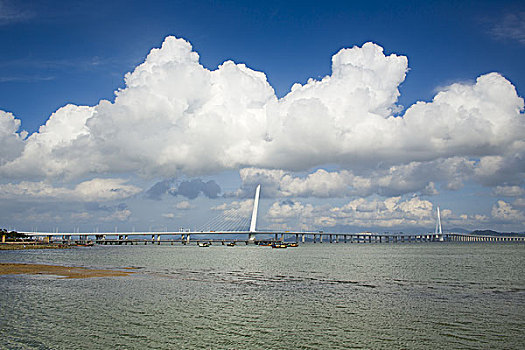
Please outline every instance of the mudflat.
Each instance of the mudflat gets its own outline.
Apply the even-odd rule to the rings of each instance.
[[[71,245],[55,243],[45,243],[23,242],[10,242],[6,243],[0,243],[0,250],[16,250],[37,249],[63,249],[72,248]]]
[[[67,278],[80,278],[103,277],[112,277],[127,276],[135,272],[129,271],[108,270],[102,269],[93,269],[81,267],[71,267],[55,265],[29,264],[9,263],[0,263],[0,275],[15,274],[55,275]]]

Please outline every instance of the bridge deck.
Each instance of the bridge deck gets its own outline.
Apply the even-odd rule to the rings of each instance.
[[[423,234],[383,234],[359,233],[298,232],[284,231],[272,232],[228,231],[219,232],[211,231],[191,231],[187,232],[153,232],[93,233],[23,233],[34,238],[43,238],[47,241],[72,242],[76,236],[79,242],[84,242],[90,240],[100,244],[124,244],[179,243],[183,244],[201,242],[223,243],[228,242],[246,242],[255,243],[261,241],[271,242],[292,241],[303,243],[307,241],[315,243],[381,243],[428,242],[525,242],[525,236],[490,236],[449,233],[437,234],[433,233]],[[243,236],[248,238],[240,238]]]

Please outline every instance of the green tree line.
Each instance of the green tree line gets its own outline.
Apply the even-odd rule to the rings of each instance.
[[[21,233],[14,231],[9,231],[5,229],[0,229],[0,235],[5,235],[7,239],[25,238],[27,236],[22,233]]]

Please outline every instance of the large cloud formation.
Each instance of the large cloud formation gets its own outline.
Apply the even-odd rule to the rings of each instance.
[[[415,196],[404,200],[400,197],[389,197],[384,199],[370,198],[361,198],[355,199],[341,206],[303,204],[297,201],[288,200],[273,203],[268,212],[267,216],[273,228],[283,229],[298,228],[309,230],[323,228],[332,231],[336,228],[349,230],[389,230],[403,228],[410,230],[433,227],[436,221],[435,208],[431,202]],[[517,208],[519,203],[512,204],[499,200],[492,207],[491,216],[475,214],[457,214],[446,208],[441,210],[441,216],[446,223],[449,229],[456,227],[475,229],[488,223],[498,223],[501,228],[512,228],[514,224],[518,223],[522,225],[525,220],[525,214]]]
[[[1,166],[13,160],[19,156],[24,148],[24,144],[23,140],[28,134],[24,132],[19,134],[17,132],[20,127],[20,121],[14,117],[12,113],[5,112],[0,110],[0,166]]]
[[[385,55],[381,47],[372,43],[341,50],[332,57],[332,74],[319,80],[311,79],[304,85],[295,84],[285,97],[278,99],[264,74],[228,60],[214,70],[208,70],[199,63],[199,57],[186,40],[167,37],[160,48],[151,50],[144,63],[125,76],[125,87],[117,92],[114,102],[104,100],[94,107],[68,105],[56,111],[39,131],[28,137],[17,132],[20,123],[11,114],[0,112],[0,176],[13,179],[76,178],[101,174],[134,172],[146,177],[174,178],[181,175],[192,176],[245,167],[302,171],[327,164],[335,165],[343,170],[335,174],[321,173],[312,174],[316,179],[331,176],[345,186],[345,193],[363,195],[377,192],[383,195],[396,195],[412,191],[433,192],[436,181],[440,181],[448,188],[459,188],[465,179],[474,179],[488,186],[522,186],[525,172],[525,124],[522,112],[524,104],[512,84],[498,73],[483,74],[472,83],[457,83],[443,89],[429,102],[417,102],[399,116],[398,87],[404,81],[408,66],[407,58],[393,54]],[[317,193],[324,190],[296,182],[289,189],[294,193]]]
[[[106,201],[126,199],[135,195],[142,191],[140,188],[130,184],[126,184],[126,180],[117,178],[109,179],[96,178],[77,184],[74,188],[62,187],[58,187],[43,181],[35,182],[25,181],[15,184],[11,183],[5,184],[0,184],[0,198],[4,199],[35,200],[40,200],[44,201],[57,199],[62,200],[80,202],[92,202],[100,200]]]

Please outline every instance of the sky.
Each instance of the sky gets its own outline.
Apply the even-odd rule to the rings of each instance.
[[[525,90],[525,5],[519,1],[196,1],[0,1],[0,227],[25,231],[80,231],[213,229],[250,215],[256,185],[262,184],[258,229],[317,230],[340,232],[430,232],[435,226],[437,206],[441,208],[444,229],[525,231],[525,127],[523,94]]]

